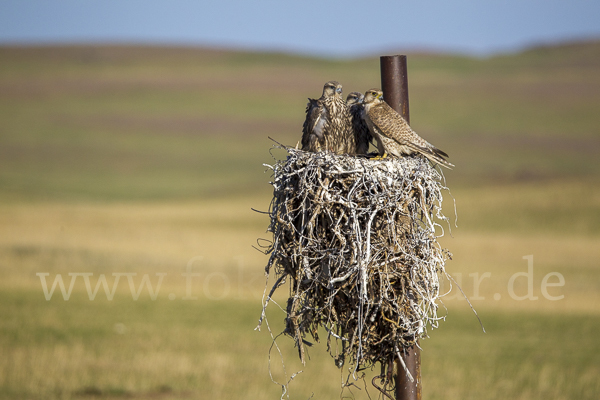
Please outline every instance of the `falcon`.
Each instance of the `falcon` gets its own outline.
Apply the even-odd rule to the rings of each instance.
[[[369,129],[363,117],[363,105],[364,95],[359,92],[350,92],[346,99],[347,104],[350,108],[350,111],[352,123],[352,129],[356,144],[356,154],[366,154],[368,150],[370,141],[371,143],[373,138]]]
[[[425,140],[412,130],[407,121],[384,101],[382,97],[382,91],[377,89],[371,89],[365,93],[364,102],[364,118],[366,123],[377,142],[377,146],[380,157],[384,158],[389,154],[398,157],[418,153],[423,155],[433,162],[436,162],[445,167],[450,169],[455,166],[444,159],[449,156]]]
[[[309,99],[306,110],[306,117],[303,125],[302,146],[302,150],[313,152],[324,151],[329,151],[339,154],[356,154],[356,142],[352,130],[352,121],[350,112],[350,108],[342,98],[342,85],[336,81],[330,81],[324,84],[322,96],[318,99]]]

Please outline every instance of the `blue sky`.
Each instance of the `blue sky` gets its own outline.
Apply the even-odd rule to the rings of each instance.
[[[420,49],[483,55],[516,50],[533,45],[590,38],[600,38],[600,0],[405,0],[334,1],[304,0],[300,1],[236,0],[0,0],[0,43],[125,43],[203,45],[292,52],[324,56],[349,57],[376,53],[387,50]]]

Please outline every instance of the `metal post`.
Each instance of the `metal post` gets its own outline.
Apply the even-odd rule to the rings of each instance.
[[[395,360],[396,365],[394,378],[396,389],[396,400],[422,400],[420,349],[415,345],[401,351],[404,362],[414,380],[412,383],[403,367],[398,359]]]
[[[384,100],[410,123],[408,93],[407,60],[406,55],[395,55],[393,56],[381,56],[380,58],[382,91]],[[396,400],[422,400],[421,385],[421,368],[420,351],[417,345],[401,350],[401,352],[404,363],[414,379],[415,380],[411,382],[399,359],[395,359],[395,373],[394,377],[396,389]]]
[[[382,89],[385,101],[389,105],[401,115],[410,123],[408,87],[407,64],[407,59],[405,55],[396,55],[392,56],[380,56],[381,79]]]

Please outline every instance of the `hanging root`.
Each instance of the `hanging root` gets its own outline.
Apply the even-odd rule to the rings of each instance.
[[[346,361],[355,366],[353,371],[379,363],[386,366],[396,355],[396,349],[413,345],[417,339],[427,336],[427,328],[436,328],[441,318],[437,316],[440,280],[446,276],[444,264],[452,256],[437,243],[436,229],[443,236],[443,230],[437,221],[448,221],[441,213],[443,177],[427,160],[419,156],[380,160],[331,154],[327,152],[311,153],[278,145],[288,151],[286,161],[278,161],[272,166],[274,195],[269,212],[273,239],[263,250],[270,256],[265,273],[275,275],[276,283],[263,305],[265,309],[272,294],[284,279],[290,282],[285,333],[294,338],[303,362],[306,339],[319,340],[319,328],[324,328],[330,353],[340,368]]]

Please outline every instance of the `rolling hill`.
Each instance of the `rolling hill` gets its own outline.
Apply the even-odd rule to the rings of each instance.
[[[226,51],[213,49],[116,46],[0,47],[0,197],[7,199],[96,199],[105,200],[193,198],[269,190],[262,163],[269,162],[270,136],[291,146],[299,140],[307,97],[319,97],[323,82],[333,78],[343,83],[345,92],[380,86],[378,57],[354,60],[327,60],[282,54]],[[454,55],[408,54],[412,128],[449,154],[457,168],[446,175],[453,185],[466,186],[525,181],[598,179],[600,171],[596,158],[600,151],[598,130],[600,98],[600,42],[585,42],[530,49],[524,52],[479,59]]]

